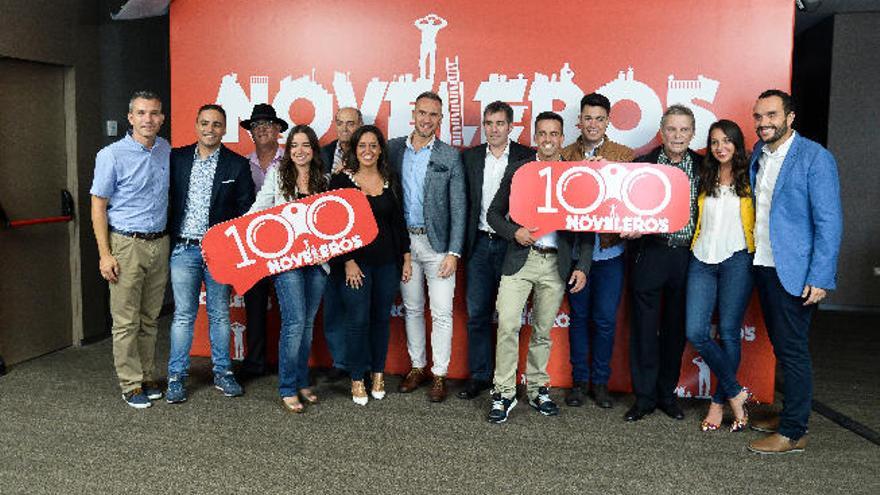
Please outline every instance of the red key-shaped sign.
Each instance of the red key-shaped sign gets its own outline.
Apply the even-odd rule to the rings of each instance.
[[[604,232],[631,232],[650,233],[673,232],[687,225],[690,213],[690,185],[687,175],[681,170],[672,166],[642,163],[621,163],[601,161],[563,162],[536,162],[523,165],[514,175],[511,188],[510,216],[513,221],[526,227],[539,229],[532,235],[537,237],[555,230]]]
[[[238,294],[242,294],[264,277],[305,266],[324,263],[331,258],[357,249],[374,241],[378,231],[367,197],[356,188],[335,190],[310,196],[299,201],[287,203],[253,213],[213,226],[204,236],[202,244],[203,255],[212,276],[217,282],[232,285]]]

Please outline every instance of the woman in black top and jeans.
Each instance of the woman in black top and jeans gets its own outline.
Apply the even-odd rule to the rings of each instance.
[[[346,358],[352,382],[352,397],[355,404],[366,405],[368,398],[364,383],[364,375],[369,369],[372,380],[371,395],[377,400],[385,397],[383,374],[389,341],[390,310],[399,289],[399,283],[407,281],[411,275],[409,239],[403,214],[402,197],[399,181],[387,164],[384,137],[379,129],[369,124],[358,129],[351,137],[351,146],[345,157],[345,168],[331,179],[331,189],[358,187],[367,197],[378,227],[377,239],[362,248],[332,260],[332,277],[345,277],[341,295],[342,307],[346,314],[347,329]]]

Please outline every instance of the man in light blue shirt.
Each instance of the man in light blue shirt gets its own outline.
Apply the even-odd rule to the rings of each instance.
[[[169,158],[171,149],[168,141],[156,135],[164,121],[161,99],[154,93],[140,90],[132,96],[129,105],[128,120],[132,127],[123,138],[105,147],[97,154],[94,178],[91,190],[91,218],[100,258],[99,267],[102,277],[109,282],[113,341],[114,363],[124,399],[128,405],[140,409],[149,407],[152,401],[161,398],[162,394],[155,380],[155,346],[158,327],[157,319],[160,311],[168,278],[169,241],[166,231],[169,183]]]

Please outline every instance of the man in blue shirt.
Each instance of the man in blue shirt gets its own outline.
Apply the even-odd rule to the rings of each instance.
[[[171,329],[166,399],[167,403],[179,403],[188,399],[185,384],[190,362],[189,357],[199,303],[201,286],[204,281],[215,387],[228,397],[240,396],[243,392],[230,369],[230,329],[229,304],[230,286],[217,283],[209,272],[202,255],[201,240],[210,227],[242,215],[249,210],[255,199],[254,184],[248,160],[223,146],[221,140],[226,131],[226,113],[220,105],[206,104],[199,109],[195,125],[197,143],[172,150],[170,162],[171,170],[169,216],[169,232],[173,237],[170,265],[175,308]]]
[[[413,112],[414,130],[409,136],[392,139],[388,143],[389,162],[402,181],[405,218],[410,235],[413,274],[409,282],[400,284],[406,315],[407,345],[413,368],[400,386],[399,392],[410,392],[429,379],[427,372],[426,333],[424,314],[425,298],[424,286],[427,281],[432,323],[431,335],[433,384],[428,397],[433,402],[442,402],[447,396],[446,375],[451,354],[453,301],[457,263],[464,246],[467,207],[464,174],[458,151],[435,137],[442,118],[442,100],[436,93],[424,92],[416,98]]]
[[[128,405],[140,409],[150,407],[151,401],[161,398],[162,394],[155,381],[155,346],[158,327],[157,319],[160,311],[168,278],[169,241],[166,230],[169,182],[170,143],[157,135],[164,120],[160,98],[153,92],[137,91],[130,100],[128,118],[131,128],[123,138],[105,147],[97,154],[94,178],[91,190],[91,218],[100,258],[99,267],[102,277],[109,282],[114,364],[124,399]]]

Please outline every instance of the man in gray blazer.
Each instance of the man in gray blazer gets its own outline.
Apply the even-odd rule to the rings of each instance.
[[[585,287],[591,263],[595,236],[555,230],[536,239],[533,235],[536,229],[513,222],[508,216],[513,175],[523,165],[533,160],[527,159],[509,165],[487,213],[488,223],[497,234],[510,241],[502,266],[502,275],[496,304],[498,323],[492,405],[487,420],[493,423],[505,423],[511,410],[516,404],[516,377],[519,352],[519,336],[522,314],[529,296],[533,293],[533,308],[530,320],[532,331],[529,347],[526,375],[529,404],[544,416],[553,416],[559,414],[559,409],[549,396],[547,367],[551,345],[550,331],[553,326],[568,283],[571,293],[577,293]],[[563,120],[557,113],[543,111],[535,120],[535,141],[537,145],[537,161],[560,161],[563,138]],[[580,248],[577,262],[572,261],[573,246]]]
[[[416,98],[413,114],[415,128],[409,136],[392,139],[387,144],[389,163],[400,178],[403,188],[405,218],[410,235],[413,274],[409,282],[400,284],[406,315],[407,347],[413,367],[398,389],[406,394],[428,381],[424,309],[425,305],[425,278],[427,282],[432,322],[431,340],[433,384],[428,395],[431,402],[442,402],[447,396],[446,376],[451,353],[453,300],[455,288],[455,271],[464,246],[466,219],[466,198],[464,174],[458,151],[435,137],[442,119],[442,99],[434,92],[424,92]]]

